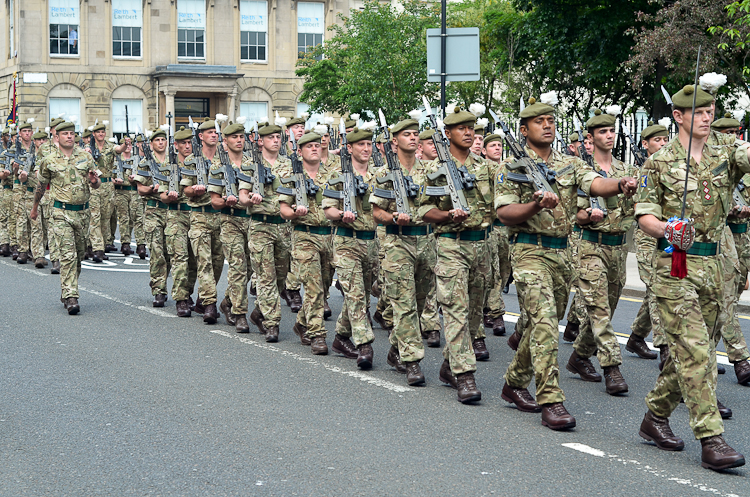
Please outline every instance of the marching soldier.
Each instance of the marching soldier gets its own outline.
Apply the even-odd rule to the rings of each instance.
[[[101,172],[100,179],[102,183],[102,187],[92,192],[91,201],[91,214],[89,239],[93,252],[92,262],[99,263],[109,258],[105,255],[105,244],[109,242],[110,236],[110,219],[112,215],[114,196],[114,184],[112,184],[112,172],[116,153],[122,153],[124,146],[115,147],[106,140],[106,130],[107,120],[89,129],[94,139],[95,145],[101,155],[97,163],[98,167]],[[94,153],[87,145],[87,151]]]
[[[139,220],[137,204],[142,203],[137,191],[137,186],[133,184],[138,164],[133,164],[132,143],[129,137],[120,139],[119,145],[125,145],[125,150],[114,159],[123,161],[131,174],[123,175],[123,179],[113,177],[114,191],[114,210],[117,217],[120,230],[121,253],[126,256],[134,254],[131,248],[131,234],[135,228],[137,241],[143,241],[144,237],[142,224]]]
[[[19,246],[24,248],[29,247],[29,252],[37,268],[42,268],[47,264],[44,255],[44,234],[41,219],[31,220],[30,213],[34,199],[34,193],[39,183],[36,170],[27,172],[19,167],[17,178],[19,182],[18,188],[19,192],[18,201],[16,205],[16,230]],[[35,146],[35,151],[42,145],[42,141],[47,135],[42,131],[30,136]],[[27,123],[18,127],[24,144],[25,130],[31,131],[31,124]],[[23,264],[27,263],[27,251],[21,250],[16,263]],[[32,159],[28,156],[27,161]],[[38,159],[39,154],[35,152]]]
[[[437,159],[437,154],[434,143],[432,139],[432,135],[434,134],[434,130],[428,128],[423,131],[419,134],[419,147],[418,152],[420,155],[420,160],[427,161],[431,161]]]
[[[511,259],[520,307],[525,310],[526,324],[516,353],[506,373],[501,398],[515,404],[522,412],[542,412],[542,424],[555,431],[575,427],[576,420],[564,407],[565,396],[559,385],[559,372],[557,357],[559,335],[558,322],[563,316],[567,304],[572,270],[567,246],[576,210],[578,187],[590,195],[608,197],[624,192],[630,194],[635,191],[636,184],[634,178],[604,179],[580,159],[562,155],[551,147],[555,137],[554,106],[531,99],[529,105],[519,114],[521,134],[526,138],[526,152],[533,160],[543,162],[547,168],[556,172],[553,191],[544,191],[507,179],[511,159],[505,161],[496,174],[495,203],[499,220],[510,227]],[[527,390],[533,372],[537,392],[536,402]]]
[[[292,241],[292,259],[297,261],[300,271],[299,278],[305,289],[305,293],[302,308],[297,314],[297,319],[293,329],[303,345],[310,345],[312,354],[325,356],[328,352],[326,341],[326,331],[323,321],[325,291],[323,287],[324,282],[330,280],[333,271],[331,229],[322,207],[322,191],[328,179],[328,172],[322,168],[320,161],[320,135],[314,132],[308,132],[301,137],[298,143],[298,151],[303,166],[305,182],[309,179],[318,187],[317,195],[308,195],[308,206],[296,205],[294,195],[279,195],[281,217],[291,221],[293,226]],[[292,178],[292,168],[279,168],[280,178]],[[305,188],[305,184],[299,184],[296,188]]]
[[[59,149],[54,149],[41,160],[38,174],[41,185],[50,184],[50,193],[53,198],[52,229],[59,241],[61,272],[61,300],[70,315],[77,314],[80,310],[79,304],[78,279],[86,246],[85,230],[88,223],[90,188],[99,189],[100,181],[96,173],[96,165],[89,154],[74,143],[75,123],[65,122],[58,125]],[[35,220],[38,216],[38,205],[45,191],[42,186],[36,190],[30,217]]]
[[[26,174],[22,171],[20,162],[21,158],[17,157],[14,162],[13,197],[12,210],[14,213],[13,223],[17,249],[13,252],[13,257],[16,262],[20,264],[25,264],[32,255],[30,247],[31,240],[30,233],[30,224],[26,210],[26,203],[24,199],[27,193],[26,180]],[[33,118],[29,120],[16,126],[16,132],[21,144],[22,149],[24,153],[29,153],[32,141],[32,128]],[[23,181],[20,179],[23,175]]]

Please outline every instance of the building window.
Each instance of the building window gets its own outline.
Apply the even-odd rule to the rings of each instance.
[[[267,11],[268,9],[266,1],[252,1],[242,0],[240,3],[240,22],[241,60],[252,62],[267,62]]]
[[[79,55],[79,50],[80,39],[79,32],[79,4],[78,0],[49,0],[49,31],[50,55]]]
[[[142,120],[142,100],[138,99],[112,99],[112,115],[113,121],[112,128],[112,132],[120,136],[127,131],[134,133],[138,128],[143,129]],[[126,106],[127,108],[127,120],[128,124],[126,128]]]
[[[63,118],[68,121],[75,118],[76,122],[76,130],[80,131],[80,124],[81,120],[80,115],[80,109],[81,107],[79,98],[49,98],[49,112],[50,120],[57,117],[61,114],[63,114]]]
[[[141,49],[142,41],[141,37],[142,29],[142,13],[141,0],[112,0],[113,52],[113,56],[118,57],[141,57]]]
[[[246,117],[245,126],[246,131],[250,131],[254,128],[254,124],[260,122],[264,117],[268,117],[268,102],[240,102],[240,115]]]
[[[178,57],[189,59],[205,59],[205,0],[178,0]]]
[[[310,52],[317,46],[322,44],[325,30],[324,4],[315,2],[298,2],[297,7],[297,22],[298,42],[298,58],[304,57],[306,53]]]

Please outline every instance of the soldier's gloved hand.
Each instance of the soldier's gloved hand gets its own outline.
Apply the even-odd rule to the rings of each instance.
[[[554,209],[558,205],[559,201],[559,197],[555,193],[551,192],[542,192],[541,190],[534,193],[533,197],[534,201],[538,204],[544,209]]]
[[[601,222],[604,218],[604,214],[602,210],[597,208],[597,209],[588,208],[587,211],[589,212],[589,216],[592,223],[596,223]]]
[[[665,225],[665,238],[674,247],[683,251],[687,251],[693,244],[695,236],[695,230],[692,219],[685,220],[674,218],[670,218]]]
[[[625,178],[621,178],[619,182],[619,187],[622,193],[628,197],[632,196],[636,193],[638,184],[636,179],[632,177],[627,177]]]

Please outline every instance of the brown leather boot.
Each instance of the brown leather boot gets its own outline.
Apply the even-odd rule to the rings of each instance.
[[[717,408],[719,412],[722,419],[729,419],[732,417],[733,413],[731,409],[725,406],[717,399]]]
[[[121,246],[120,251],[123,255],[128,256],[133,254],[132,250],[129,243],[121,243]]]
[[[659,449],[670,451],[681,451],[684,447],[684,441],[678,437],[673,433],[669,424],[668,418],[661,417],[648,410],[644,417],[640,428],[639,435],[648,441],[653,441]]]
[[[457,398],[459,402],[466,404],[481,401],[481,394],[476,385],[474,375],[472,372],[464,372],[456,375],[457,387]]]
[[[329,305],[327,300],[325,300],[324,303],[324,319],[326,320],[332,316],[332,311]]]
[[[407,373],[407,369],[403,362],[401,361],[399,352],[397,347],[392,344],[387,355],[387,364],[393,367],[398,373],[405,374]]]
[[[258,329],[261,334],[267,334],[268,330],[263,323],[264,319],[262,314],[258,307],[255,307],[250,316],[250,320]]]
[[[483,323],[485,328],[492,328],[493,324],[493,319],[489,314],[490,309],[486,308],[483,311]]]
[[[114,244],[107,244],[106,246],[105,244],[105,248],[104,252],[107,253],[113,253],[117,251],[117,250]]]
[[[563,340],[567,342],[574,342],[578,335],[580,326],[578,323],[567,322],[565,330],[563,334]]]
[[[244,314],[236,314],[232,316],[235,323],[235,328],[237,333],[249,333],[249,327],[246,315]]]
[[[642,338],[633,334],[631,334],[626,345],[626,350],[635,354],[644,359],[649,359],[654,360],[659,356],[654,352],[649,349],[646,341]]]
[[[517,351],[519,345],[522,337],[518,332],[519,331],[514,331],[514,333],[509,337],[508,342],[507,340],[508,345],[512,350]]]
[[[506,382],[503,387],[501,397],[505,401],[516,405],[517,409],[522,412],[535,413],[541,412],[541,408],[526,388],[518,388],[512,387]]]
[[[427,346],[431,348],[435,348],[440,347],[441,342],[440,339],[440,334],[439,330],[431,330],[422,333],[422,339],[426,340]]]
[[[224,314],[228,324],[232,326],[236,326],[236,321],[234,316],[231,311],[232,306],[230,301],[225,296],[219,306],[220,312]]]
[[[602,376],[598,373],[596,371],[593,365],[589,359],[580,358],[575,350],[574,350],[570,357],[569,361],[566,365],[566,369],[572,373],[580,375],[582,380],[592,382],[602,382]]]
[[[717,364],[717,373],[720,375],[722,375],[726,373],[726,368],[721,364]]]
[[[380,311],[376,311],[374,315],[373,314],[373,319],[380,327],[380,328],[389,332],[392,331],[392,327],[388,326],[388,325],[385,320]]]
[[[46,260],[45,258],[36,258],[35,261],[35,267],[38,268],[44,268]]]
[[[280,292],[280,298],[284,300],[287,306],[291,307],[292,303],[292,302],[291,298],[286,289],[285,289]]]
[[[109,260],[108,256],[106,256],[103,250],[98,250],[93,253],[92,261],[95,263],[100,263],[106,260]]]
[[[363,344],[357,347],[358,353],[357,362],[357,366],[361,369],[367,370],[372,369],[374,352],[370,343],[366,344]]]
[[[18,256],[19,256],[19,252],[16,245],[12,245],[14,246],[11,246],[11,254],[12,260],[17,260]]]
[[[273,343],[278,342],[279,334],[279,325],[274,325],[266,329],[265,339],[267,343]]]
[[[494,336],[504,336],[506,332],[506,329],[503,316],[499,316],[493,320],[492,328]]]
[[[450,367],[449,360],[445,359],[441,366],[439,373],[439,377],[440,381],[450,386],[455,389],[457,388],[457,380]]]
[[[68,297],[65,302],[65,308],[69,315],[76,315],[80,310],[80,308],[77,297]]]
[[[202,315],[205,311],[205,305],[204,305],[201,297],[199,296],[194,304],[191,309],[192,311]]]
[[[139,257],[139,258],[143,260],[146,258],[147,254],[146,248],[145,244],[138,244],[136,249],[136,253]]]
[[[204,323],[209,324],[215,324],[219,317],[219,313],[216,304],[212,302],[212,304],[205,305],[205,310],[203,315],[203,319]]]
[[[748,385],[750,382],[750,364],[747,359],[734,363],[734,368],[738,383],[741,385]]]
[[[290,309],[293,313],[297,313],[301,310],[302,306],[302,299],[299,290],[287,290],[287,294],[288,294],[291,301]]]
[[[16,259],[16,262],[19,264],[26,264],[28,259],[28,254],[25,252],[21,252]]]
[[[419,361],[414,361],[405,363],[406,374],[407,384],[411,386],[420,386],[425,384],[425,377],[421,370],[419,365]]]
[[[50,271],[51,274],[60,274],[60,268],[61,270],[60,262],[58,261],[53,261],[52,264]]]
[[[722,470],[742,466],[746,463],[743,455],[737,452],[725,442],[722,436],[718,435],[701,439],[702,451],[702,467],[715,470]]]
[[[10,245],[8,244],[4,244],[0,245],[0,256],[5,257],[9,257],[11,254]]]
[[[164,307],[167,299],[167,296],[164,294],[158,294],[154,296],[153,304],[152,302],[153,307]]]
[[[358,351],[349,338],[336,334],[331,348],[337,353],[342,355],[347,358],[352,359],[357,359],[358,355]]]
[[[628,386],[623,377],[618,366],[603,367],[606,392],[610,395],[616,395],[628,392]]]
[[[301,345],[311,345],[311,339],[306,335],[307,331],[307,328],[299,323],[300,322],[295,322],[295,325],[293,326],[293,330],[297,335],[300,339]],[[326,347],[326,355],[327,353],[327,345]],[[324,342],[325,344],[325,339]]]
[[[191,317],[191,311],[190,306],[188,300],[181,300],[176,302],[176,308],[178,317]]]
[[[474,342],[472,343],[475,355],[477,361],[486,361],[490,359],[490,355],[486,347],[485,341],[483,338],[479,338],[472,341]]]
[[[554,430],[564,430],[574,428],[576,425],[576,421],[574,417],[570,415],[562,403],[558,402],[542,405],[542,425]]]
[[[313,337],[310,344],[312,355],[328,355],[328,348],[324,337]]]

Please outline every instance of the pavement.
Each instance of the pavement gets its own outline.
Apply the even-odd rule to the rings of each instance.
[[[205,325],[200,317],[176,318],[173,300],[163,310],[151,307],[147,261],[113,255],[103,264],[86,263],[81,275],[81,314],[68,317],[59,301],[59,278],[41,270],[0,257],[1,304],[0,350],[0,496],[159,495],[163,496],[370,495],[604,495],[750,496],[748,466],[720,473],[700,468],[700,444],[692,436],[684,403],[671,417],[671,427],[687,444],[683,452],[663,452],[637,435],[645,410],[644,398],[658,377],[657,361],[641,359],[623,349],[623,373],[631,389],[626,395],[610,397],[601,383],[587,383],[560,367],[560,384],[566,393],[566,407],[578,420],[575,430],[556,433],[540,425],[540,415],[521,413],[500,398],[504,373],[513,355],[504,337],[487,336],[490,361],[479,363],[476,377],[483,401],[468,407],[457,402],[455,391],[438,381],[442,350],[427,348],[421,366],[428,380],[424,387],[412,387],[384,361],[389,346],[386,331],[375,327],[375,364],[371,371],[360,371],[354,362],[338,355],[314,356],[291,332],[295,316],[283,305],[280,342],[268,345],[256,331],[238,335],[222,318],[214,325]],[[717,391],[722,403],[734,409],[734,416],[725,422],[726,440],[739,451],[750,456],[750,388],[738,385],[731,367],[719,377]],[[623,296],[612,323],[622,343],[641,303],[637,296]],[[508,335],[512,332],[519,311],[514,286],[506,297]],[[343,297],[332,287],[329,301],[335,316],[340,312]],[[565,364],[573,348],[560,340],[559,362]],[[743,332],[750,333],[750,317],[740,316]],[[226,270],[217,286],[220,297],[226,288]],[[335,321],[326,321],[330,347]],[[727,362],[721,346],[718,360]]]

